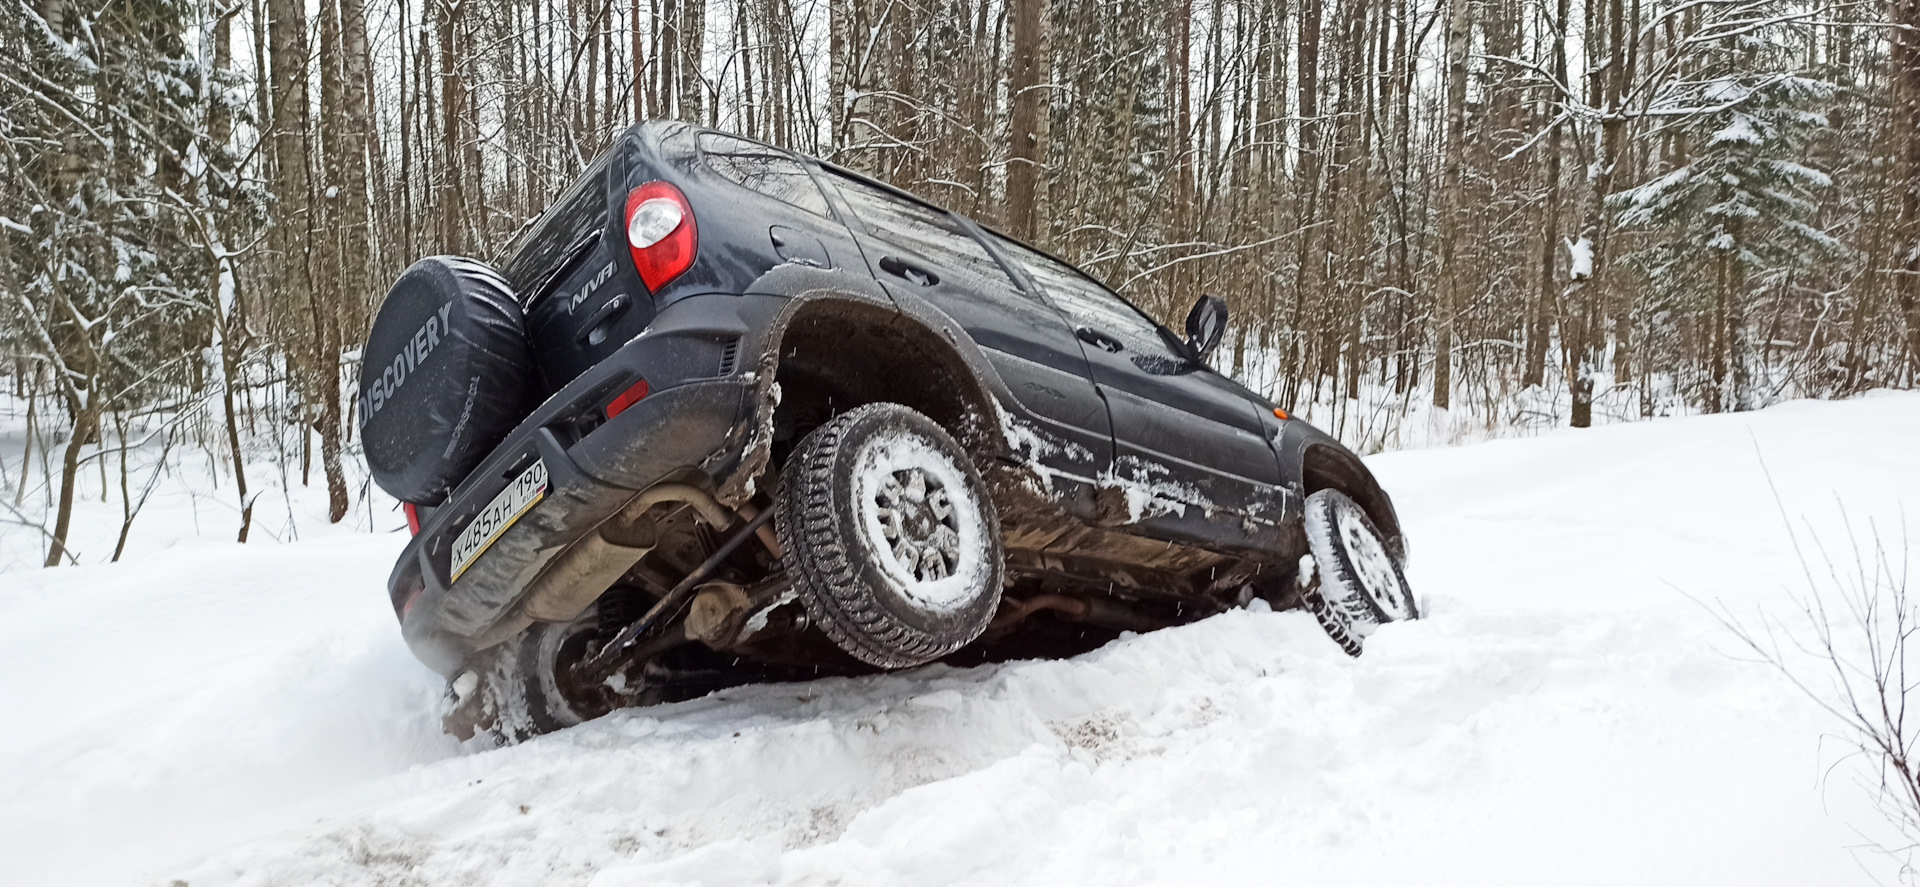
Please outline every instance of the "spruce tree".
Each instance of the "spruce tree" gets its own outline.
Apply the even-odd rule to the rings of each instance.
[[[1639,233],[1641,247],[1624,257],[1643,285],[1643,307],[1657,319],[1691,316],[1701,329],[1707,357],[1706,375],[1695,387],[1701,406],[1710,411],[1741,410],[1763,405],[1760,361],[1745,318],[1759,301],[1787,297],[1795,275],[1838,257],[1843,249],[1837,240],[1816,226],[1816,192],[1831,186],[1829,174],[1806,163],[1808,144],[1830,126],[1823,107],[1836,95],[1835,85],[1787,70],[1793,55],[1757,36],[1730,41],[1724,52],[1730,73],[1681,83],[1654,101],[1652,114],[1673,121],[1663,139],[1667,154],[1650,179],[1609,199],[1622,228]]]

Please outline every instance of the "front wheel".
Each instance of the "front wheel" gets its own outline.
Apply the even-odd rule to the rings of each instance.
[[[1381,533],[1359,505],[1344,493],[1329,489],[1315,492],[1307,498],[1304,522],[1312,559],[1318,574],[1318,587],[1302,595],[1306,604],[1332,639],[1351,655],[1359,656],[1366,638],[1383,623],[1420,618],[1418,607],[1398,562],[1393,558]]]
[[[998,608],[1004,567],[998,518],[985,486],[963,447],[927,416],[899,404],[881,403],[856,408],[815,429],[801,442],[784,467],[776,517],[785,567],[812,619],[844,652],[883,669],[913,666],[945,656],[979,637]]]

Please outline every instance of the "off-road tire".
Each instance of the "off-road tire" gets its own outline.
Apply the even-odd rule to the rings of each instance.
[[[860,407],[832,419],[805,437],[784,465],[776,518],[785,567],[811,619],[837,646],[861,661],[887,669],[919,665],[945,656],[978,638],[998,608],[1005,566],[998,518],[986,487],[964,449],[931,419],[901,404],[879,403]],[[876,505],[877,490],[919,473],[924,500],[911,515],[912,527],[926,527],[929,514],[942,513],[933,502],[939,489],[950,508],[923,540],[904,529],[906,519],[873,515],[906,512],[909,507]],[[901,550],[908,559],[925,556],[935,576],[947,551],[952,571],[944,580],[918,577],[919,566],[902,566]],[[887,528],[907,541],[889,544],[872,530],[888,520]],[[940,526],[954,529],[950,552]],[[898,453],[911,453],[911,465]]]
[[[1311,612],[1332,641],[1350,656],[1358,657],[1363,651],[1362,638],[1352,628],[1355,617],[1341,610],[1337,610],[1316,590],[1302,595],[1302,602],[1306,609]]]
[[[1390,622],[1420,618],[1418,606],[1390,545],[1357,502],[1335,489],[1317,491],[1306,499],[1304,523],[1318,581],[1303,591],[1302,600],[1330,637],[1352,656],[1361,655],[1367,637],[1379,626]]]
[[[597,718],[623,703],[609,691],[576,685],[569,668],[601,633],[596,610],[591,609],[572,623],[537,622],[519,634],[476,655],[467,670],[478,680],[461,699],[458,688],[465,675],[455,679],[453,707],[446,719],[449,732],[463,739],[476,735],[490,736],[498,746],[515,744]]]

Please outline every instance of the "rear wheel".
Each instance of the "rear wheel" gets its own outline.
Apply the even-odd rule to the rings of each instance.
[[[1329,489],[1316,492],[1307,498],[1304,524],[1319,582],[1302,595],[1307,608],[1312,611],[1327,633],[1351,655],[1359,656],[1367,637],[1382,624],[1419,618],[1417,605],[1397,560],[1388,552],[1387,541],[1361,507],[1344,493]]]
[[[951,653],[980,636],[998,608],[1004,568],[998,519],[981,478],[962,447],[931,419],[903,405],[883,403],[860,407],[836,417],[807,435],[786,463],[778,503],[778,524],[785,566],[812,619],[842,650],[867,663],[889,669],[921,664]]]
[[[569,623],[537,622],[518,635],[477,655],[468,670],[455,679],[452,689],[454,706],[446,718],[447,731],[465,740],[477,734],[491,735],[501,744],[511,744],[576,725],[601,716],[618,707],[660,701],[656,699],[636,699],[619,684],[622,675],[598,684],[577,678],[573,666],[587,656],[602,632],[596,609],[591,608],[581,618]]]

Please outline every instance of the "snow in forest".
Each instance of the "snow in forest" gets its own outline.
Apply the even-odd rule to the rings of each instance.
[[[1833,403],[1795,402],[1753,413],[1671,419],[1369,458],[1396,500],[1412,541],[1411,580],[1431,618],[1380,630],[1361,659],[1348,659],[1301,613],[1237,611],[1190,626],[1126,638],[1080,658],[741,689],[684,704],[625,712],[508,750],[465,749],[439,734],[433,710],[441,685],[401,644],[382,584],[402,540],[396,515],[375,509],[376,533],[287,532],[240,547],[204,510],[214,494],[157,493],[124,562],[45,571],[21,563],[0,574],[0,861],[2,884],[378,885],[703,884],[1837,884],[1895,880],[1893,861],[1866,846],[1888,836],[1835,725],[1771,671],[1735,656],[1737,644],[1695,599],[1785,618],[1803,580],[1781,512],[1832,546],[1874,525],[1897,546],[1905,503],[1920,503],[1920,395],[1902,392]],[[285,495],[286,513],[304,523],[303,499]]]

